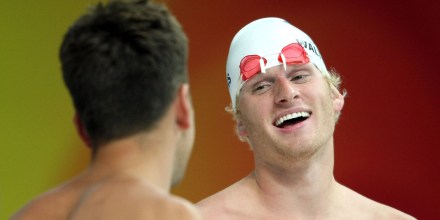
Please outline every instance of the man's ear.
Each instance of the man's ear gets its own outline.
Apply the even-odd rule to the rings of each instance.
[[[237,133],[240,139],[241,139],[245,140],[247,137],[248,133],[246,129],[246,127],[241,119],[237,119],[236,122],[237,129]]]
[[[187,84],[182,84],[179,88],[177,93],[176,100],[176,121],[178,126],[183,129],[187,129],[191,126],[192,120],[192,107],[191,98],[189,90],[189,85]]]
[[[343,95],[333,86],[331,86],[331,90],[333,99],[333,105],[334,111],[339,113],[343,109],[344,103],[344,95]]]
[[[73,119],[75,127],[76,127],[77,132],[82,140],[88,147],[92,147],[91,144],[90,139],[80,118],[78,114],[78,113],[75,112],[74,119]]]

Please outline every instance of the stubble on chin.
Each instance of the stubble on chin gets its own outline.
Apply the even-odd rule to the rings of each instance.
[[[321,146],[317,141],[316,139],[313,139],[309,141],[298,141],[298,143],[293,143],[289,146],[287,146],[277,145],[275,149],[280,158],[286,162],[299,162],[308,160],[314,156],[319,150]]]

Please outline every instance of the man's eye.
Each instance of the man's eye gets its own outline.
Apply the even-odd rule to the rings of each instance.
[[[293,80],[297,80],[302,79],[306,76],[303,75],[297,75],[299,76],[295,76],[293,79]]]
[[[292,81],[299,83],[302,83],[307,81],[309,76],[310,75],[305,75],[306,74],[302,75],[297,75],[292,78]]]
[[[254,87],[253,91],[256,92],[262,91],[263,90],[267,88],[268,87],[270,86],[267,84],[261,84],[259,85],[255,87]]]

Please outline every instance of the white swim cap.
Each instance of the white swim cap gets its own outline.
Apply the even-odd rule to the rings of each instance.
[[[245,82],[240,75],[240,62],[245,56],[252,55],[256,55],[263,57],[270,55],[279,54],[284,47],[293,43],[300,43],[304,48],[311,63],[312,63],[319,69],[322,74],[328,75],[326,67],[317,47],[309,36],[299,29],[282,19],[273,17],[271,18],[264,18],[256,20],[248,24],[239,31],[234,37],[231,44],[227,60],[226,71],[226,76],[233,109],[236,109],[236,99],[242,86]],[[286,64],[276,59],[268,59],[266,64],[261,63],[262,72],[269,68],[279,65]]]

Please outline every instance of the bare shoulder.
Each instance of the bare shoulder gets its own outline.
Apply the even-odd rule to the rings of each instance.
[[[135,210],[131,210],[135,213],[138,213],[137,217],[136,215],[126,219],[157,219],[172,220],[176,219],[187,220],[202,220],[202,215],[199,209],[195,205],[188,201],[182,198],[168,194],[163,195],[159,195],[151,197],[145,197],[136,202],[137,206]]]
[[[373,214],[373,218],[376,219],[384,219],[403,220],[412,220],[417,219],[399,210],[381,203],[368,199],[367,200],[364,209],[366,211]]]
[[[191,219],[195,219],[200,220],[202,219],[202,215],[199,209],[193,204],[186,200],[179,197],[173,196],[172,197],[169,202],[170,208],[169,206],[169,210],[164,210],[166,211],[170,211],[170,213],[175,213],[168,219],[184,219],[182,220]]]
[[[404,220],[415,220],[416,218],[412,216],[394,208],[384,205],[380,204],[382,205],[384,210],[382,212],[381,217],[384,217],[381,219],[387,219]]]
[[[16,220],[37,219],[43,219],[43,214],[50,208],[45,204],[49,204],[49,202],[44,202],[45,199],[39,198],[35,198],[37,199],[34,199],[28,203],[14,214],[11,218],[12,220]]]
[[[68,206],[69,202],[69,195],[64,189],[60,188],[56,188],[49,191],[33,199],[24,206],[14,214],[11,218],[12,220],[43,219],[60,219],[65,217],[64,209]]]
[[[70,216],[73,219],[90,219],[98,216],[103,219],[201,219],[201,215],[195,207],[189,202],[181,198],[169,194],[153,186],[137,180],[128,178],[109,181],[96,187],[85,194]]]
[[[71,183],[63,185],[55,189],[51,190],[32,200],[10,218],[14,220],[41,219],[47,220],[50,219],[96,219],[94,218],[106,219],[201,219],[201,215],[199,211],[193,204],[188,201],[170,194],[134,178],[113,178],[102,181],[96,182],[92,184],[81,184]]]
[[[225,219],[229,220],[234,219],[242,219],[246,213],[252,212],[252,210],[248,210],[251,206],[252,200],[252,196],[250,192],[248,187],[246,187],[246,180],[244,179],[200,201],[196,204],[200,209],[202,214],[205,219],[216,219],[218,220]]]
[[[224,214],[227,206],[228,201],[226,200],[226,196],[224,191],[221,191],[202,200],[196,203],[197,208],[198,206],[204,217],[209,219],[212,216],[216,216],[218,217]]]
[[[384,204],[377,202],[347,188],[347,196],[346,203],[351,208],[349,208],[352,212],[353,216],[361,216],[366,217],[363,219],[383,219],[408,220],[412,220],[417,219],[399,210]]]

